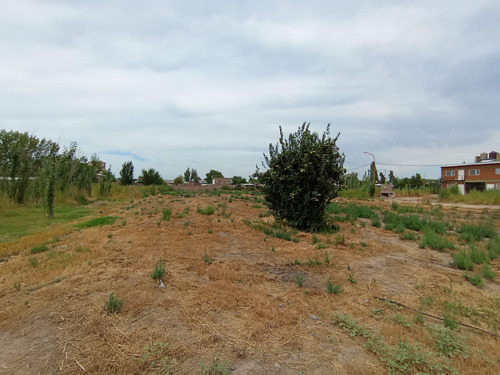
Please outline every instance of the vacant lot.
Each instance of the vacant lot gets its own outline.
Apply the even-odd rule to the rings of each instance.
[[[406,205],[380,201],[362,202],[340,201],[330,206],[330,219],[339,228],[315,234],[294,231],[274,221],[261,197],[227,192],[202,195],[156,195],[125,203],[95,203],[100,220],[79,219],[63,234],[45,239],[16,255],[5,255],[0,265],[0,374],[92,373],[111,374],[151,373],[195,374],[217,369],[235,374],[332,374],[429,373],[500,374],[498,328],[500,324],[499,245],[500,210],[493,208],[466,209],[418,204]],[[166,288],[157,288],[151,275],[158,261],[165,260],[166,270],[162,280]],[[107,314],[105,306],[112,292],[124,301],[120,312]],[[472,256],[472,264],[459,267],[459,250],[463,257]]]

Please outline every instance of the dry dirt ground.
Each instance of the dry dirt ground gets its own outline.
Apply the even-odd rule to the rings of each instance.
[[[346,314],[384,337],[387,344],[395,345],[400,340],[421,342],[432,351],[434,346],[429,330],[443,322],[426,316],[424,326],[414,323],[415,312],[388,304],[373,297],[383,297],[417,309],[423,300],[424,312],[443,317],[444,302],[456,304],[465,311],[455,319],[491,332],[498,323],[500,288],[498,281],[488,281],[482,290],[463,280],[463,272],[450,267],[450,253],[419,248],[417,241],[402,241],[396,233],[371,226],[369,221],[361,219],[354,223],[340,223],[340,233],[317,235],[318,243],[314,244],[312,234],[298,232],[294,242],[268,236],[248,225],[248,221],[273,221],[272,217],[258,218],[267,211],[265,206],[239,199],[230,200],[223,196],[176,197],[156,195],[131,203],[106,203],[100,207],[102,214],[121,217],[112,225],[75,230],[51,243],[48,251],[33,255],[27,250],[0,263],[0,374],[133,374],[152,373],[199,374],[203,365],[226,365],[235,374],[384,374],[388,370],[379,357],[364,347],[365,341],[332,323],[332,313]],[[463,326],[456,331],[469,347],[469,354],[452,357],[451,364],[462,374],[500,374],[498,338]],[[161,259],[166,260],[165,288],[156,288],[151,276],[155,263]],[[123,299],[123,310],[117,314],[106,314],[105,303],[112,291]],[[329,279],[344,290],[339,294],[329,294],[326,287]],[[218,208],[213,215],[202,215],[196,211],[209,205]],[[468,214],[468,220],[479,219],[483,213],[480,209]],[[162,220],[162,209],[172,210],[169,222]],[[322,265],[310,266],[303,264],[309,259],[319,259]],[[496,259],[490,266],[498,275],[500,264]],[[298,287],[297,274],[303,276],[303,287]],[[36,267],[30,266],[30,257],[38,260]],[[351,271],[357,283],[347,281]],[[460,208],[447,213],[460,216]],[[389,203],[378,201],[376,205],[389,207]],[[332,261],[325,265],[325,251]],[[332,243],[318,250],[319,243],[325,244]]]

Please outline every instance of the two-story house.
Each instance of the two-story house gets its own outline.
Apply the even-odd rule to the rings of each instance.
[[[447,188],[452,185],[457,185],[462,194],[467,193],[473,189],[481,191],[495,189],[500,190],[500,153],[493,151],[488,154],[482,152],[480,156],[476,156],[475,163],[454,165],[441,167],[442,188]]]

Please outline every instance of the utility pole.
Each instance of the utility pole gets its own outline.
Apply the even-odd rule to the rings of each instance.
[[[376,186],[376,168],[375,155],[369,152],[365,152],[367,151],[363,152],[370,155],[373,157],[373,162],[374,166],[373,170],[372,174],[373,172],[374,182],[374,190]]]

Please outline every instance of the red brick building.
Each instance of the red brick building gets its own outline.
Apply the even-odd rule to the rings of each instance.
[[[453,185],[457,185],[462,194],[467,193],[474,189],[479,191],[496,189],[500,191],[500,153],[493,151],[488,154],[483,152],[480,156],[476,156],[474,163],[456,165],[441,167],[442,188],[447,188]]]

